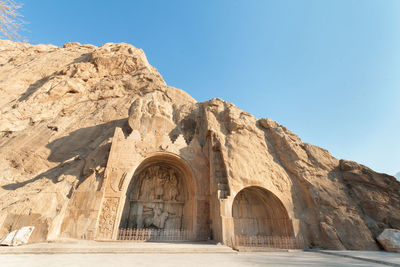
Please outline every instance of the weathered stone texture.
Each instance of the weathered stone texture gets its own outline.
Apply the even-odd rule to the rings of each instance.
[[[16,230],[13,231],[0,240],[0,245],[5,246],[17,246],[28,243],[30,237],[34,229],[34,227],[30,226],[25,226],[20,229]]]
[[[184,91],[166,85],[160,74],[148,63],[143,51],[127,44],[106,44],[100,47],[70,43],[60,47],[45,45],[36,46],[0,40],[0,236],[26,225],[36,226],[30,242],[63,238],[116,239],[122,220],[127,225],[142,225],[141,219],[148,220],[143,225],[160,228],[176,225],[197,232],[206,232],[210,237],[231,245],[236,234],[303,235],[308,246],[335,249],[379,249],[375,239],[386,228],[400,228],[400,183],[392,176],[377,173],[357,163],[334,158],[324,149],[302,142],[299,137],[271,119],[259,119],[220,98],[198,103]],[[182,194],[179,198],[167,197],[170,172],[157,172],[160,196],[142,200],[141,196],[131,199],[130,193],[140,189],[140,173],[147,168],[160,165],[179,174]],[[131,206],[130,201],[145,201]],[[181,218],[181,223],[167,220]],[[263,206],[269,210],[263,214]],[[264,225],[258,229],[254,224]]]
[[[400,252],[400,230],[394,229],[385,229],[377,238],[378,242],[382,245],[385,250],[391,252]]]

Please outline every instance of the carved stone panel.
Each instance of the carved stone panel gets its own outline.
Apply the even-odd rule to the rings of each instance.
[[[128,202],[126,205],[123,218],[121,224],[121,228],[144,228],[167,229],[181,229],[183,225],[183,216],[186,194],[182,174],[174,168],[168,165],[158,165],[154,164],[146,168],[133,178],[136,180],[134,186],[128,194]]]
[[[120,198],[105,198],[103,203],[102,210],[100,216],[97,234],[97,238],[100,239],[112,239],[113,232],[117,214],[119,199]]]

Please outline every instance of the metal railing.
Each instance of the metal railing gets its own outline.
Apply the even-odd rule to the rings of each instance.
[[[126,229],[123,228],[119,229],[117,240],[125,240],[141,242],[152,241],[204,241],[208,240],[208,232],[195,232],[191,230],[177,229],[155,229],[145,228],[141,229],[131,228]]]
[[[234,247],[264,247],[268,248],[287,249],[302,249],[307,248],[303,237],[300,234],[296,237],[284,236],[266,236],[260,235],[254,236],[238,235],[234,235]]]

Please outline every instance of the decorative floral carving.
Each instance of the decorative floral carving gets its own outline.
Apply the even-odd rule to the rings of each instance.
[[[119,199],[117,198],[106,198],[103,203],[103,205],[98,228],[98,236],[102,238],[112,238],[113,230],[115,222],[118,206]]]

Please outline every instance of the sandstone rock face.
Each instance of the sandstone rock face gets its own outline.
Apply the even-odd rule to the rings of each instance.
[[[385,229],[377,238],[377,239],[382,246],[383,246],[386,251],[393,252],[400,252],[400,230],[394,229]]]
[[[271,119],[259,119],[220,98],[198,103],[184,91],[168,86],[157,71],[149,65],[143,51],[127,44],[106,44],[100,47],[70,43],[60,47],[48,45],[29,45],[0,40],[0,237],[23,226],[32,225],[36,228],[29,241],[36,242],[61,238],[106,239],[118,239],[118,228],[150,227],[164,229],[187,229],[230,245],[237,235],[276,235],[303,236],[308,246],[335,249],[379,249],[375,239],[386,228],[400,228],[400,183],[392,176],[377,173],[354,162],[335,159],[327,150],[302,142],[298,136]]]

